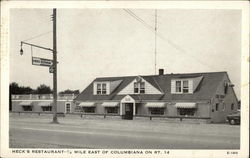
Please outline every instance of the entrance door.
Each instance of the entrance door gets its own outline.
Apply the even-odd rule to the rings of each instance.
[[[66,113],[70,113],[71,111],[71,104],[70,103],[66,103]]]
[[[133,103],[125,103],[125,112],[124,119],[133,120]]]

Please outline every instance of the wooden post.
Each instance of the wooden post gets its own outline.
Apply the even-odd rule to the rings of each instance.
[[[57,119],[57,45],[56,28],[56,17],[57,17],[56,13],[56,9],[54,7],[53,12],[53,70],[54,68],[53,75],[53,95],[54,107],[53,122],[51,123],[59,123]]]

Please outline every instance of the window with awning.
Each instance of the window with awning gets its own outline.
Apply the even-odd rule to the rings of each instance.
[[[86,113],[95,113],[95,111],[96,107],[82,107],[85,114]]]
[[[52,106],[52,103],[54,102],[50,101],[42,101],[44,102],[40,102],[39,101],[38,106],[42,106],[40,107],[45,106]]]
[[[49,106],[41,106],[42,110],[45,111],[52,111],[52,106],[51,105]]]
[[[38,107],[39,105],[42,109],[42,111],[52,111],[52,103],[54,102],[50,101],[42,101],[38,103]]]
[[[102,105],[104,107],[118,107],[119,106],[119,102],[103,102]]]
[[[32,111],[33,106],[32,102],[33,103],[32,101],[23,101],[18,104],[21,105],[23,109],[23,111]]]
[[[32,106],[32,103],[34,102],[30,101],[23,101],[19,103],[21,106]]]
[[[149,102],[148,104],[147,102],[145,106],[149,108],[165,108],[165,104],[167,103],[161,102]]]
[[[196,112],[196,107],[197,109],[196,103],[189,103],[191,102],[187,103],[188,102],[184,103],[185,102],[181,103],[176,103],[175,106],[177,109],[178,115],[185,116],[194,116]]]
[[[149,108],[150,114],[153,115],[164,115],[165,111],[165,108],[161,108],[157,107],[158,108]]]
[[[165,111],[166,103],[162,102],[149,102],[148,104],[147,102],[145,106],[148,108],[150,114],[153,115],[164,115]]]
[[[81,102],[79,105],[83,110],[84,113],[95,113],[95,106],[96,106],[95,102]]]
[[[81,102],[79,105],[79,106],[84,107],[95,107],[95,105],[96,107],[95,102]]]
[[[176,103],[175,106],[177,108],[187,108],[192,109],[193,108],[197,108],[196,103],[186,103],[188,102],[184,103],[185,102],[181,103]]]
[[[109,114],[118,114],[118,107],[105,107],[106,113]]]

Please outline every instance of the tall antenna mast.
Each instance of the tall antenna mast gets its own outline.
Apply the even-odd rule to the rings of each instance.
[[[157,71],[156,69],[156,65],[157,59],[156,61],[157,49],[157,11],[155,8],[155,76]]]

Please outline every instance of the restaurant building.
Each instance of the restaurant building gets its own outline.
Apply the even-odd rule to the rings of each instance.
[[[230,80],[227,72],[190,73],[176,74],[164,74],[163,69],[160,69],[158,75],[113,77],[97,78],[74,99],[77,111],[89,114],[112,114],[120,116],[123,119],[134,119],[140,116],[158,116],[192,118],[206,118],[208,123],[214,123],[225,122],[227,115],[237,111],[238,107],[238,101],[233,88],[233,85]]]

